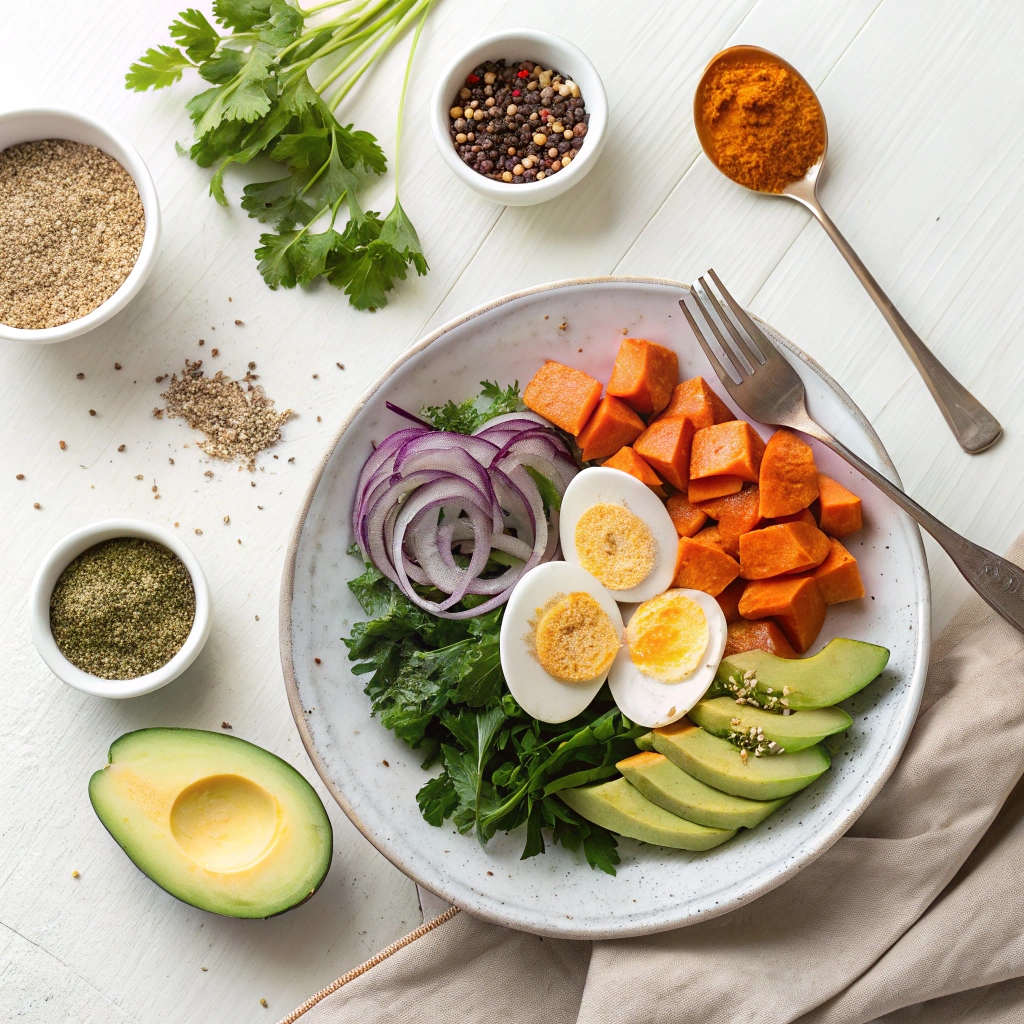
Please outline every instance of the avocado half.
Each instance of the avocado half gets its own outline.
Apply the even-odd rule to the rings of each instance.
[[[264,918],[280,914],[304,902],[319,888],[332,864],[333,830],[320,798],[299,772],[278,757],[242,739],[208,731],[176,728],[150,728],[127,733],[111,744],[108,764],[90,777],[89,796],[97,816],[135,865],[159,886],[187,904],[221,915],[242,918]]]

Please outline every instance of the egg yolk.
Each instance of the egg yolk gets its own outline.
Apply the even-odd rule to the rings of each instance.
[[[706,615],[698,603],[680,591],[671,590],[640,605],[627,626],[626,639],[632,662],[645,675],[666,683],[675,683],[687,678],[698,666],[709,644],[709,627]]]
[[[644,521],[624,506],[608,503],[598,503],[585,510],[577,521],[574,540],[579,564],[608,588],[615,591],[627,590],[640,584],[650,575],[656,560],[656,544],[650,529]]]
[[[609,617],[597,600],[585,592],[573,592],[567,596],[559,595],[543,609],[539,609],[533,640],[534,653],[543,668],[558,680],[569,683],[581,683],[593,680],[610,667],[620,646],[620,638]]]

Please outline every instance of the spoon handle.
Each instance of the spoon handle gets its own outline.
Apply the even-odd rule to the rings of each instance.
[[[902,316],[823,208],[813,192],[802,190],[801,194],[787,193],[808,208],[835,244],[883,315],[921,375],[960,446],[970,454],[979,453],[993,444],[1003,432],[1000,424],[988,411],[942,364]]]

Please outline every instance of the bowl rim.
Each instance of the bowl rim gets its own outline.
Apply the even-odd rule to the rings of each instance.
[[[91,115],[70,108],[58,106],[39,106],[0,111],[0,124],[24,119],[30,126],[34,119],[42,117],[57,117],[89,127],[103,136],[117,153],[111,152],[103,146],[98,147],[119,162],[132,177],[142,201],[146,223],[142,245],[132,270],[114,293],[98,306],[83,316],[60,325],[46,328],[20,328],[0,323],[0,339],[31,344],[51,344],[87,333],[119,312],[134,298],[151,272],[157,254],[161,229],[159,198],[151,172],[136,148],[121,132]],[[30,127],[27,135],[21,142],[37,141],[54,135],[36,135]],[[21,143],[13,141],[1,148],[8,148]]]
[[[592,168],[599,157],[605,141],[609,116],[608,100],[603,81],[596,67],[582,49],[568,39],[542,30],[524,28],[500,31],[477,39],[451,59],[436,80],[431,102],[431,124],[435,142],[443,160],[459,179],[485,197],[507,205],[531,205],[559,195],[580,181]],[[503,45],[520,43],[544,45],[563,52],[569,63],[593,79],[586,89],[578,81],[589,115],[587,141],[568,167],[540,181],[518,184],[494,181],[472,170],[460,159],[453,146],[448,131],[448,115],[450,99],[460,67],[472,59],[473,64],[482,59],[478,52]]]
[[[143,521],[125,518],[113,518],[99,521],[72,531],[51,547],[42,560],[32,580],[29,595],[29,611],[32,639],[41,658],[61,681],[74,688],[94,696],[121,699],[146,694],[162,687],[183,673],[200,653],[209,635],[212,623],[211,597],[208,582],[198,558],[186,544],[165,527]],[[191,578],[196,600],[196,608],[192,627],[182,647],[165,665],[146,675],[125,680],[105,679],[84,671],[70,662],[59,649],[52,635],[49,618],[50,598],[60,574],[79,555],[98,543],[121,537],[135,537],[152,541],[168,549],[183,562]]]
[[[326,788],[355,827],[391,863],[414,882],[454,907],[462,904],[434,881],[426,883],[407,863],[404,857],[369,830],[336,784],[315,745],[301,700],[293,658],[291,609],[299,544],[305,522],[328,464],[347,430],[368,402],[403,365],[452,330],[473,319],[523,297],[570,287],[607,284],[631,284],[665,286],[683,291],[689,287],[675,280],[655,277],[613,275],[562,280],[518,290],[475,307],[439,326],[396,358],[350,409],[313,473],[286,550],[279,601],[279,637],[281,662],[288,702],[304,748]],[[845,809],[838,819],[842,824],[825,841],[785,867],[769,881],[746,892],[726,905],[710,909],[696,917],[658,927],[612,927],[599,931],[529,930],[560,939],[617,939],[686,927],[742,907],[786,882],[827,852],[847,831],[872,802],[894,770],[909,739],[922,701],[931,645],[931,594],[929,569],[920,529],[907,517],[915,547],[920,628],[905,720],[900,732],[893,736],[891,760],[858,803]],[[901,487],[900,476],[872,424],[848,394],[820,364],[791,341],[755,316],[792,354],[819,375],[864,430],[888,477]],[[478,906],[464,909],[494,924],[526,931],[514,918]]]

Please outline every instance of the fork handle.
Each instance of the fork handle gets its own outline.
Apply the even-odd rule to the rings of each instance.
[[[922,377],[960,446],[968,453],[976,454],[990,447],[1001,435],[1002,428],[994,416],[947,370],[903,317],[823,208],[813,192],[791,195],[809,209],[835,244],[883,315]]]
[[[907,494],[808,417],[793,426],[825,444],[857,469],[905,511],[938,542],[973,588],[999,615],[1020,632],[1024,633],[1024,569],[956,533],[911,498]]]

